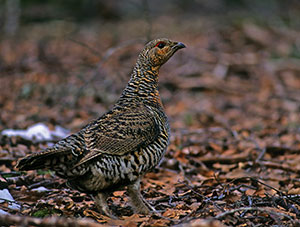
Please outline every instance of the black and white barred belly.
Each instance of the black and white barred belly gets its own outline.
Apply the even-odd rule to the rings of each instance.
[[[81,177],[70,181],[70,186],[78,190],[93,192],[104,190],[111,188],[118,188],[118,184],[123,186],[135,181],[141,176],[152,169],[159,164],[165,152],[169,142],[169,130],[164,128],[164,129],[156,140],[150,145],[146,147],[125,155],[120,156],[116,155],[110,155],[104,154],[98,157],[89,164],[89,170]]]

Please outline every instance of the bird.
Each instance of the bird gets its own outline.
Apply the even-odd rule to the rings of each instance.
[[[139,54],[131,75],[130,80],[112,109],[88,124],[76,133],[70,135],[45,150],[25,156],[17,162],[16,168],[22,171],[41,169],[52,170],[59,177],[65,179],[68,186],[74,189],[91,195],[99,211],[112,218],[116,218],[109,208],[107,200],[111,192],[126,188],[134,212],[146,215],[156,210],[143,198],[140,187],[141,178],[160,163],[169,143],[170,128],[158,89],[159,68],[165,63],[180,49],[185,48],[183,43],[170,40],[166,38],[160,38],[148,42]]]

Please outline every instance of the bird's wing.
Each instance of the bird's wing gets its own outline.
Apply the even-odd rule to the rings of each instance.
[[[159,126],[156,114],[145,107],[138,107],[133,109],[133,108],[123,111],[113,111],[108,113],[93,123],[89,125],[82,131],[82,135],[85,141],[86,149],[87,153],[76,163],[75,167],[84,163],[102,154],[117,155],[123,155],[128,153],[141,147],[144,147],[150,144],[158,137],[159,131]]]

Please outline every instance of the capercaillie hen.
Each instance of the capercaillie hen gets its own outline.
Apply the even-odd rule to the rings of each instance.
[[[135,211],[144,214],[148,214],[152,208],[143,198],[140,192],[140,178],[159,163],[165,152],[169,142],[169,124],[162,105],[158,89],[158,75],[160,67],[178,50],[186,46],[182,43],[163,38],[150,41],[140,53],[130,79],[120,98],[110,111],[93,121],[78,132],[67,137],[58,142],[53,146],[41,152],[27,156],[20,160],[17,165],[18,170],[53,169],[59,177],[66,179],[69,186],[80,191],[91,194],[99,210],[112,217],[106,201],[109,193],[127,185],[127,191]]]

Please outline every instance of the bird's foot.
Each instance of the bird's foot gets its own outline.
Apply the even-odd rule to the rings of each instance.
[[[138,179],[137,181],[127,187],[127,191],[131,200],[131,202],[134,208],[134,212],[142,214],[147,215],[151,213],[155,213],[156,211],[143,197],[141,194],[140,189],[140,182]]]
[[[147,215],[154,211],[155,209],[151,206],[149,205],[151,204],[145,203],[141,201],[140,203],[135,203],[131,202],[134,204],[134,211],[137,213]]]
[[[93,196],[93,198],[95,201],[95,203],[99,211],[101,212],[112,219],[118,219],[118,217],[117,217],[113,214],[109,208],[106,200],[107,200],[108,195],[107,193],[99,192],[97,195]]]
[[[102,210],[102,214],[103,213],[107,216],[112,219],[116,219],[114,220],[119,219],[119,218],[112,213],[110,209],[106,209],[100,208],[101,209],[98,208],[101,212]]]

